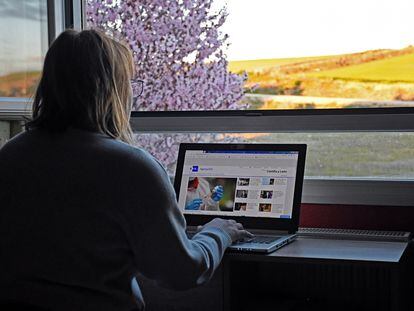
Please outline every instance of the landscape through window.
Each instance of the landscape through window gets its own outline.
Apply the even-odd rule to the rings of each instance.
[[[309,0],[287,1],[260,0],[254,1],[222,0],[172,1],[164,6],[155,6],[148,2],[130,2],[122,0],[106,2],[88,0],[87,20],[90,27],[100,27],[125,37],[132,49],[135,57],[137,79],[143,80],[143,93],[135,102],[134,111],[154,111],[274,109],[409,107],[414,106],[414,37],[410,30],[414,28],[414,19],[410,16],[414,9],[414,2],[410,0],[348,0]]]
[[[409,15],[414,9],[414,2],[410,0],[366,0],[362,1],[326,0],[273,1],[269,0],[246,1],[228,0],[215,0],[218,7],[227,3],[228,17],[222,31],[228,33],[230,45],[227,52],[230,71],[237,73],[246,71],[248,75],[246,86],[249,90],[245,99],[253,109],[353,108],[414,106],[414,38],[413,33],[414,21]]]
[[[39,80],[44,58],[48,45],[47,10],[47,0],[0,0],[0,7],[0,97],[20,97],[27,98],[32,96]]]

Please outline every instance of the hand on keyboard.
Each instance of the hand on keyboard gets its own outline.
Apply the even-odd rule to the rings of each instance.
[[[226,232],[230,237],[233,243],[240,240],[251,239],[254,237],[251,233],[244,229],[242,224],[239,223],[234,220],[229,220],[218,218],[216,218],[211,221],[203,226],[199,226],[197,231],[201,231],[205,228],[211,227],[215,227],[220,229]]]
[[[253,236],[251,237],[245,238],[237,241],[238,243],[251,242],[256,238]]]

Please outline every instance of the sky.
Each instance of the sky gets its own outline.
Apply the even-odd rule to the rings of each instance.
[[[372,49],[388,48],[399,49],[414,43],[414,0],[252,0],[215,0],[215,7],[221,7],[227,3],[229,16],[222,30],[230,36],[229,41],[231,45],[227,53],[229,60],[238,60],[330,55],[362,51]]]
[[[414,0],[214,0],[214,6],[219,9],[227,3],[229,16],[222,30],[230,35],[230,47],[227,52],[228,60],[238,60],[328,55],[355,52],[372,49],[387,48],[400,49],[414,43]],[[46,52],[47,44],[46,0],[0,0],[0,76],[15,71],[41,70],[43,56]]]

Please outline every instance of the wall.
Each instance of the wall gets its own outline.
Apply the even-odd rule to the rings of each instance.
[[[7,121],[0,121],[0,147],[4,145],[7,140],[9,139],[10,135],[10,123]]]
[[[23,130],[23,123],[22,121],[12,120],[13,121],[7,120],[0,120],[0,148],[11,138],[19,133]]]

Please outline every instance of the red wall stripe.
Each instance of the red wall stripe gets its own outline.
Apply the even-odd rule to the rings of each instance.
[[[300,222],[300,227],[335,228],[362,229],[373,230],[385,230],[408,231],[414,232],[414,206],[410,207],[371,206],[345,205],[328,205],[306,204],[302,204]]]

